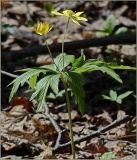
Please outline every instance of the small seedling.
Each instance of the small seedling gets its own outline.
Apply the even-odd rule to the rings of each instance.
[[[118,104],[118,108],[119,108],[119,104],[122,104],[123,99],[124,99],[133,93],[133,91],[128,91],[122,94],[118,95],[117,96],[117,92],[113,90],[110,90],[109,95],[110,96],[104,95],[101,96],[104,98],[104,99],[112,101],[117,103]]]
[[[82,21],[87,21],[87,19],[81,16],[83,12],[74,12],[71,10],[66,10],[61,13],[56,11],[52,13],[56,14],[54,15],[65,16],[67,19],[67,21],[62,42],[62,54],[60,54],[55,58],[53,58],[52,54],[48,45],[47,41],[45,41],[48,50],[53,62],[53,64],[51,64],[39,67],[25,69],[20,71],[24,72],[26,72],[22,74],[13,81],[10,85],[13,85],[12,89],[10,94],[9,101],[13,98],[20,86],[23,86],[26,82],[33,89],[33,93],[30,99],[31,100],[36,99],[38,103],[36,112],[44,113],[44,103],[49,89],[53,89],[52,90],[56,96],[60,94],[58,86],[59,86],[59,80],[64,85],[65,95],[66,97],[67,107],[69,118],[69,123],[70,135],[72,151],[73,159],[75,159],[75,146],[73,136],[72,124],[70,99],[69,98],[68,89],[70,89],[71,93],[74,97],[76,105],[78,106],[78,109],[83,115],[84,111],[84,103],[85,93],[84,89],[85,79],[83,73],[88,72],[96,71],[100,71],[106,74],[107,74],[120,83],[122,83],[122,81],[118,74],[113,70],[116,69],[135,69],[135,68],[127,66],[122,66],[112,64],[97,60],[98,59],[90,59],[86,60],[84,55],[81,55],[78,59],[77,57],[76,59],[74,55],[68,55],[64,53],[64,43],[70,20],[72,20],[75,24],[80,25],[81,20]],[[47,21],[46,23],[38,22],[37,26],[33,29],[35,32],[41,36],[47,34],[53,27],[53,25],[50,25]],[[73,66],[68,70],[65,68],[70,65]],[[39,75],[43,75],[43,77],[42,78],[38,80]]]
[[[110,15],[110,17],[109,15],[105,22],[103,30],[100,30],[95,33],[99,36],[109,36],[113,34],[116,34],[114,35],[119,34],[125,32],[129,31],[128,30],[126,27],[122,27],[118,28],[115,32],[116,23],[116,19],[114,15]]]
[[[49,16],[53,16],[52,12],[56,10],[57,11],[60,9],[56,8],[54,4],[49,2],[46,2],[45,0],[44,4],[44,8],[47,12],[49,15]]]
[[[112,160],[116,159],[115,153],[113,152],[108,152],[104,153],[101,157],[100,160]]]

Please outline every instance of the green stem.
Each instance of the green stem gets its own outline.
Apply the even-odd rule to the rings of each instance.
[[[69,20],[70,22],[70,17],[68,17],[67,23],[65,29],[64,35],[63,36],[62,45],[62,49],[63,63],[63,72],[64,70],[64,44],[65,38],[68,30]]]
[[[71,144],[72,152],[73,160],[75,160],[76,156],[75,155],[75,147],[73,135],[72,122],[71,113],[71,109],[69,97],[67,89],[67,85],[62,76],[62,81],[64,86],[66,99],[67,105],[68,114],[69,118],[69,128],[70,132]]]
[[[59,71],[58,67],[55,62],[52,54],[47,42],[47,40],[45,40],[45,43],[48,50],[50,56],[53,62],[58,70]]]

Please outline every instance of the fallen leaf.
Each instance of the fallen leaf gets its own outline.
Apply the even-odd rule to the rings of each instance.
[[[83,150],[93,154],[100,153],[102,154],[108,151],[108,148],[104,147],[106,146],[102,144],[104,143],[100,142],[102,141],[98,139],[97,141],[96,139],[96,141],[89,144],[83,148]]]
[[[27,97],[22,97],[24,96],[20,97],[14,97],[12,100],[11,104],[12,108],[16,107],[17,108],[16,106],[23,106],[24,110],[25,110],[30,113],[34,113],[34,110],[32,108],[32,104]]]
[[[68,113],[59,113],[59,116],[62,121],[68,121],[69,119]],[[79,116],[77,111],[73,110],[71,113],[71,117],[73,121],[74,120]]]

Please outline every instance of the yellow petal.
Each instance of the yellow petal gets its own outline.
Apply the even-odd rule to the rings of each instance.
[[[43,28],[43,33],[47,34],[49,30],[49,24],[48,23],[44,23]]]
[[[49,30],[50,31],[53,27],[53,25],[50,25]]]
[[[42,35],[42,33],[35,29],[36,30],[34,30],[37,34]]]
[[[59,12],[55,11],[52,11],[52,13],[53,15],[62,16],[63,14]]]
[[[43,28],[43,23],[39,23],[38,27],[37,28],[38,31],[41,32],[42,32]]]
[[[79,16],[85,12],[77,12],[76,11],[75,16]]]
[[[38,26],[32,29],[38,34],[41,35],[47,34],[52,28],[52,27],[49,23],[45,22],[47,23],[38,22],[37,25]]]
[[[80,24],[76,19],[72,18],[72,20],[75,24],[80,25]]]
[[[83,17],[77,17],[77,20],[80,21],[87,21],[87,19]]]

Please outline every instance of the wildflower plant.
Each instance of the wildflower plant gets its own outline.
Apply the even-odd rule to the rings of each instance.
[[[104,36],[117,35],[128,31],[128,28],[124,27],[118,27],[120,28],[116,29],[116,17],[113,15],[109,15],[106,20],[104,24],[104,26],[102,30],[97,30],[96,34],[98,35],[96,36]]]
[[[109,96],[107,95],[102,95],[103,99],[111,101],[117,103],[118,109],[119,110],[120,110],[120,106],[118,105],[122,104],[124,98],[125,99],[126,98],[134,92],[132,91],[126,91],[126,92],[119,95],[118,95],[116,91],[112,90],[109,91]]]
[[[14,80],[12,81],[10,85],[13,85],[10,95],[9,100],[11,101],[13,97],[16,93],[19,87],[25,85],[26,81],[33,90],[34,91],[30,99],[31,100],[36,99],[38,103],[37,104],[37,108],[36,112],[40,112],[40,113],[44,112],[44,103],[47,96],[48,89],[51,88],[55,95],[59,95],[59,90],[58,86],[60,81],[63,83],[64,87],[68,113],[69,117],[69,123],[70,135],[72,150],[73,159],[75,159],[75,146],[73,136],[72,124],[71,113],[71,106],[69,97],[68,90],[71,91],[71,95],[73,95],[75,99],[75,102],[78,107],[78,109],[82,115],[84,112],[84,102],[85,94],[84,87],[83,87],[86,81],[83,75],[83,73],[87,72],[100,71],[110,76],[120,83],[122,83],[122,81],[120,77],[114,70],[115,69],[133,69],[132,67],[128,66],[119,66],[115,64],[107,63],[104,62],[99,60],[93,59],[86,59],[84,55],[81,55],[78,59],[77,57],[76,59],[74,55],[68,55],[64,53],[64,44],[65,36],[68,30],[68,25],[71,18],[75,24],[79,25],[81,20],[82,21],[86,21],[87,19],[83,17],[81,17],[82,12],[74,12],[71,10],[66,10],[61,13],[59,12],[53,12],[55,15],[64,16],[67,18],[66,29],[65,27],[64,35],[62,43],[62,54],[59,55],[55,58],[53,58],[52,54],[49,47],[48,46],[47,41],[46,43],[49,53],[53,61],[53,63],[39,67],[23,69],[22,71],[25,72],[22,74]],[[37,26],[33,29],[37,34],[42,35],[46,34],[52,29],[52,25],[50,25],[47,21],[46,23],[38,22]],[[70,70],[66,70],[67,65],[68,66],[70,65],[72,66]],[[44,77],[39,80],[37,80],[37,79],[40,74]]]

